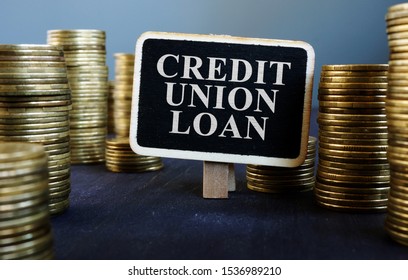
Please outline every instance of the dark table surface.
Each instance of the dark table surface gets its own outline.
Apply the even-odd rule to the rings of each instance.
[[[245,165],[235,164],[237,190],[229,194],[229,199],[202,199],[202,173],[203,163],[198,161],[171,159],[163,159],[165,166],[161,171],[142,173],[110,173],[103,164],[95,165],[72,165],[71,182],[70,208],[62,214],[51,219],[54,235],[56,259],[102,259],[113,260],[136,259],[309,259],[408,259],[408,248],[393,241],[384,230],[385,213],[351,213],[331,211],[318,206],[311,191],[297,194],[268,194],[251,191],[246,188]],[[317,136],[316,113],[314,109],[311,120],[311,135]]]

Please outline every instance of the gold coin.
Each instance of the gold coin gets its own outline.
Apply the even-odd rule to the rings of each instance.
[[[398,3],[400,4],[395,4],[389,7],[387,12],[390,13],[395,12],[404,11],[408,10],[408,4],[406,3]]]
[[[15,103],[18,104],[21,102],[43,102],[47,105],[49,104],[53,104],[53,102],[66,102],[71,100],[71,98],[69,94],[65,94],[65,95],[36,96],[30,95],[26,96],[22,95],[18,96],[0,96],[0,102],[4,103],[2,102],[13,104]],[[45,104],[41,104],[42,108]]]
[[[350,138],[352,139],[343,138],[339,138],[327,137],[323,135],[319,134],[319,143],[337,144],[342,145],[347,145],[354,146],[352,145],[368,147],[381,146],[387,146],[388,144],[388,139],[379,139],[372,137],[370,138],[372,139],[356,139]]]
[[[247,188],[254,191],[266,193],[281,193],[302,192],[306,192],[311,190],[314,186],[314,182],[307,184],[303,185],[287,186],[275,186],[271,187],[259,186],[249,181],[247,183]]]
[[[2,87],[6,87],[9,85],[32,85],[53,84],[67,84],[69,79],[65,76],[61,76],[63,77],[58,77],[52,78],[54,77],[40,78],[34,78],[14,79],[15,78],[8,79],[4,79],[0,78],[0,83]]]
[[[319,106],[324,107],[328,107],[347,108],[381,108],[385,107],[385,102],[356,102],[336,101],[319,101]]]
[[[386,30],[387,34],[397,33],[401,32],[405,32],[408,31],[408,24],[398,24],[400,25],[395,25],[387,26]]]
[[[323,71],[387,71],[388,69],[388,65],[386,64],[346,64],[342,65],[323,65],[322,68]]]
[[[321,77],[349,77],[368,77],[366,78],[376,77],[387,78],[388,72],[389,71],[371,71],[373,72],[367,71],[359,71],[345,70],[341,71],[337,70],[332,70],[328,71],[321,71],[320,74]]]
[[[17,115],[24,116],[32,114],[44,114],[56,112],[60,113],[61,112],[65,112],[62,114],[69,114],[66,112],[71,110],[71,105],[66,105],[64,106],[54,106],[46,107],[48,106],[40,107],[9,107],[3,108],[5,107],[0,107],[0,115],[4,116],[6,115],[19,116]]]
[[[315,192],[315,198],[323,202],[343,206],[364,206],[368,207],[373,206],[386,206],[387,204],[388,199],[386,198],[375,199],[369,200],[364,199],[357,200],[359,199],[346,199],[330,197],[320,194]]]
[[[319,88],[340,89],[387,89],[388,84],[385,82],[371,83],[344,83],[324,82],[320,82],[319,84]]]
[[[6,83],[10,83],[9,80],[13,83],[27,83],[28,81],[32,82],[33,81],[40,81],[40,83],[44,80],[48,79],[52,79],[52,81],[58,81],[58,79],[65,79],[65,82],[67,82],[67,74],[63,72],[47,73],[37,73],[17,72],[13,72],[9,71],[11,72],[5,72],[7,73],[0,72],[0,80],[1,82],[6,81]]]
[[[41,225],[33,230],[32,230],[28,232],[24,232],[21,234],[10,236],[2,237],[0,240],[0,246],[10,245],[13,244],[25,242],[42,235],[49,231],[49,227],[45,225]]]
[[[105,31],[96,29],[73,29],[69,30],[63,29],[56,29],[54,30],[48,30],[47,33],[48,36],[58,35],[61,36],[84,36],[88,35],[97,36],[103,38],[107,37],[106,36]]]
[[[114,165],[108,164],[106,164],[106,168],[111,171],[114,172],[146,172],[157,171],[163,168],[164,167],[163,163],[160,163],[160,164],[153,166],[139,167],[141,168],[135,167],[127,167],[121,166],[119,167]]]
[[[325,178],[325,179],[338,181],[345,182],[352,182],[356,183],[361,182],[384,183],[389,183],[390,177],[390,175],[356,175],[342,174],[334,173],[327,171],[322,171],[324,170],[318,168],[317,171],[319,178]]]
[[[323,83],[342,83],[340,84],[349,83],[387,83],[388,80],[387,77],[337,77],[339,76],[333,77],[329,77],[321,76],[320,78],[320,82]]]
[[[386,126],[374,126],[376,127],[356,126],[353,127],[349,126],[341,126],[323,125],[319,125],[319,131],[336,132],[345,132],[353,134],[355,133],[362,134],[360,133],[372,134],[370,133],[377,134],[383,134],[388,132],[388,127]]]
[[[329,182],[330,183],[325,183],[321,182],[320,177],[316,182],[316,187],[322,190],[332,191],[345,193],[356,194],[388,194],[390,188],[388,185],[384,186],[374,187],[369,186],[365,187],[341,186],[333,185]]]
[[[8,259],[10,260],[15,259],[19,259],[32,256],[32,255],[42,251],[46,248],[52,247],[52,233],[49,229],[46,234],[31,240],[22,243],[5,246],[0,254],[0,259]]]
[[[67,132],[51,133],[46,134],[26,135],[12,135],[6,136],[0,135],[0,141],[15,141],[20,142],[18,141],[27,142],[36,142],[47,143],[55,141],[57,139],[66,137],[69,135],[69,131],[65,131]]]
[[[376,151],[347,151],[347,152],[340,150],[336,150],[324,148],[320,146],[319,147],[319,153],[322,154],[328,155],[339,156],[354,158],[377,158],[381,159],[386,158],[387,153],[388,152],[384,150]]]
[[[350,176],[390,176],[390,169],[375,169],[377,170],[369,169],[353,169],[349,168],[346,166],[343,167],[335,166],[336,167],[323,165],[319,163],[318,167],[319,171],[331,174],[345,175]]]
[[[0,61],[0,68],[18,67],[23,68],[25,67],[29,69],[27,69],[28,72],[30,67],[34,69],[38,68],[42,68],[44,69],[51,66],[51,70],[55,68],[65,69],[66,65],[65,61]]]
[[[345,120],[366,121],[381,121],[386,120],[386,116],[385,112],[382,114],[346,114],[348,113],[338,114],[330,113],[318,112],[318,118],[322,119],[333,120]]]
[[[402,52],[400,53],[390,53],[388,58],[390,63],[391,62],[394,66],[396,64],[392,62],[394,61],[403,60],[407,60],[408,58],[408,54],[406,53]],[[408,38],[408,32],[403,32],[405,33],[397,33],[388,36],[389,38],[390,39],[397,36]],[[391,76],[387,77],[390,78],[390,77]],[[392,67],[391,65],[390,67]]]
[[[0,148],[0,162],[7,162],[12,161],[12,162],[29,159],[43,157],[45,156],[45,152],[43,146],[39,144],[27,143],[16,143],[4,142],[6,143],[1,143]]]
[[[405,201],[407,201],[408,199],[408,191],[406,190],[402,190],[401,192],[400,188],[398,191],[395,187],[394,189],[392,184],[390,190],[390,195],[391,195],[399,199],[401,199]]]
[[[60,106],[65,107],[71,105],[71,100],[67,99],[69,100],[59,100],[39,101],[28,101],[8,102],[4,102],[0,101],[0,108],[22,108],[24,107],[28,109],[29,108],[34,107],[58,107]]]
[[[387,193],[371,194],[360,194],[341,192],[337,192],[319,189],[317,183],[314,189],[314,193],[319,195],[323,197],[338,199],[354,200],[359,201],[367,201],[380,200],[387,199]]]
[[[379,121],[375,121],[355,120],[340,120],[326,119],[318,117],[317,122],[320,126],[334,126],[355,127],[365,128],[370,127],[382,127],[387,125],[387,121],[385,120]]]
[[[389,79],[392,78],[393,75],[398,74],[402,74],[407,72],[408,70],[408,66],[406,65],[395,65],[393,62],[393,60],[390,61],[391,64],[389,69],[389,73],[388,75]],[[404,53],[403,51],[402,53]]]
[[[35,90],[46,90],[44,91],[53,90],[69,90],[70,88],[68,83],[58,83],[52,84],[18,84],[17,85],[9,84],[8,85],[2,84],[0,86],[0,92],[17,92],[15,91],[21,92]]]
[[[389,80],[389,87],[403,87],[408,86],[408,82],[405,80]]]
[[[397,242],[403,245],[408,246],[408,234],[402,233],[397,230],[396,230],[391,226],[388,225],[391,224],[386,222],[385,227],[385,229],[392,239],[393,239]]]
[[[256,183],[264,184],[266,185],[270,183],[273,184],[283,184],[288,183],[295,182],[299,184],[308,183],[312,180],[314,181],[314,174],[312,173],[300,174],[284,176],[276,176],[271,178],[271,176],[258,174],[254,174],[247,171],[246,176],[247,180],[249,180]]]
[[[404,47],[408,45],[408,39],[396,39],[392,40],[388,40],[388,45],[391,50],[394,47],[399,47],[404,46]],[[397,62],[398,65],[399,60],[395,61],[392,63]],[[408,31],[408,30],[400,30],[403,31]],[[391,66],[391,61],[389,63]],[[393,26],[392,28],[394,28]]]
[[[407,25],[408,23],[408,17],[401,17],[403,18],[398,18],[387,20],[387,27],[390,27],[398,25]]]
[[[32,215],[30,215],[19,218],[9,220],[5,220],[0,223],[0,231],[2,231],[9,228],[16,227],[24,226],[31,223],[39,223],[43,221],[44,219],[49,218],[49,213],[46,212],[48,211],[39,211],[39,212]]]
[[[339,151],[354,151],[369,152],[386,151],[388,146],[389,145],[348,145],[332,143],[324,142],[319,142],[319,148],[321,148]]]
[[[64,55],[62,49],[56,50],[28,50],[22,50],[24,49],[16,50],[1,50],[0,48],[0,57],[7,57],[5,56],[15,57],[19,56],[24,57],[32,57],[36,56],[47,57],[53,56],[58,57],[63,57]]]
[[[331,139],[350,140],[354,141],[354,140],[358,139],[365,140],[378,139],[382,139],[386,141],[388,140],[388,134],[386,130],[384,133],[369,133],[365,132],[365,131],[344,133],[343,131],[338,132],[332,131],[319,130],[319,137],[326,137]]]
[[[347,153],[342,154],[344,155],[335,155],[327,154],[325,151],[321,153],[319,148],[319,158],[336,162],[346,163],[357,164],[383,164],[388,163],[388,161],[387,157],[367,158],[369,157],[351,157],[347,155]]]
[[[251,176],[258,176],[271,179],[272,181],[276,176],[276,180],[277,179],[283,176],[283,177],[298,176],[296,175],[302,176],[306,175],[307,176],[314,176],[314,169],[315,170],[314,165],[310,165],[302,167],[295,168],[277,169],[258,169],[248,165],[246,169],[248,174]]]
[[[408,100],[408,94],[406,93],[398,93],[392,92],[390,91],[387,96],[387,99],[404,100]]]
[[[0,129],[0,134],[3,136],[11,136],[36,135],[41,134],[56,133],[65,132],[69,131],[69,127],[67,125],[59,127],[39,128],[27,128],[13,129],[15,130],[10,129],[8,130]]]
[[[341,95],[327,95],[319,94],[318,96],[318,100],[321,101],[326,101],[347,102],[385,102],[387,96],[383,95],[369,96]]]
[[[13,56],[9,55],[2,55],[0,52],[0,61],[7,62],[12,62],[16,61],[29,62],[33,61],[42,62],[64,62],[66,61],[64,57],[65,56],[43,56],[29,55],[25,56],[21,55],[17,55]]]
[[[386,113],[386,109],[385,107],[379,108],[345,108],[325,107],[319,107],[319,113],[334,114],[338,114],[365,115],[385,115]]]
[[[60,51],[63,50],[59,47],[43,44],[0,44],[0,50],[3,51],[31,51]]]

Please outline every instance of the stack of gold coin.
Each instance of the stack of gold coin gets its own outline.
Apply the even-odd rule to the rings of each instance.
[[[48,209],[49,194],[48,181],[48,176],[47,155],[42,145],[33,143],[15,142],[0,142],[0,259],[53,259],[53,236],[50,221],[50,215]]]
[[[66,66],[62,49],[56,46],[44,45],[0,45],[0,141],[21,141],[42,143],[49,157],[49,166],[50,210],[52,214],[62,213],[69,205],[70,179],[69,117],[69,110],[71,109],[70,90],[67,78]]]
[[[163,168],[163,164],[161,158],[150,156],[142,156],[134,153],[130,146],[128,137],[120,137],[116,138],[106,139],[106,166],[108,170],[115,172],[138,172],[155,171]]]
[[[71,162],[75,164],[104,162],[105,142],[107,131],[107,109],[108,87],[108,69],[106,65],[105,32],[100,30],[49,30],[47,40],[49,44],[62,46],[65,54],[69,82],[72,92],[72,109],[70,116],[71,156]]]
[[[408,34],[408,3],[403,3],[389,7],[386,17],[388,38],[390,54],[389,58],[388,89],[386,103],[386,107],[388,126],[388,158],[391,172],[389,200],[385,225],[386,230],[393,239],[402,244],[408,245]]]
[[[319,112],[318,116],[319,132],[319,159],[316,178],[315,197],[318,204],[327,208],[348,211],[385,211],[387,204],[387,197],[389,189],[390,173],[387,157],[387,125],[385,109],[385,102],[387,87],[387,79],[388,65],[382,64],[356,64],[352,65],[326,65],[322,67],[319,89]]]
[[[115,132],[117,136],[122,137],[129,137],[130,120],[131,108],[132,94],[133,84],[134,62],[135,57],[133,54],[121,53],[117,53],[114,55],[115,59],[115,75],[114,102],[114,122]]]
[[[113,98],[115,82],[113,81],[109,81],[108,83],[109,87],[108,94],[108,117],[107,124],[108,134],[112,134],[115,132],[114,125],[114,98]]]
[[[315,166],[316,144],[316,137],[309,137],[306,160],[305,158],[304,163],[297,167],[290,168],[256,165],[248,164],[246,170],[247,188],[254,191],[269,193],[300,192],[312,190],[315,184]]]

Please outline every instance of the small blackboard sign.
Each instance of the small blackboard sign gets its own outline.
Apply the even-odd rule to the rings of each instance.
[[[137,39],[130,134],[131,147],[138,154],[156,156],[222,162],[294,167],[302,164],[306,156],[309,128],[314,67],[314,52],[312,47],[305,42],[295,41],[246,38],[227,36],[148,32]]]

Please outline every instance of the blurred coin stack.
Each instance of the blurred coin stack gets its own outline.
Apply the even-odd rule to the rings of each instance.
[[[385,101],[387,89],[387,77],[388,65],[380,64],[357,64],[353,65],[326,65],[322,67],[318,98],[319,102],[318,122],[319,126],[319,159],[316,178],[315,197],[318,204],[327,208],[348,211],[384,211],[387,206],[387,199],[389,188],[390,172],[387,157],[387,125],[385,109]]]
[[[52,214],[62,213],[69,205],[70,179],[69,117],[69,110],[71,109],[70,90],[67,78],[66,66],[62,49],[56,46],[42,45],[0,45],[0,141],[16,141],[33,142],[43,144],[48,156],[50,198],[49,209]]]
[[[391,172],[390,177],[390,187],[389,200],[385,225],[386,230],[393,239],[403,244],[408,245],[408,3],[404,3],[389,7],[386,17],[387,27],[388,41],[390,53],[389,58],[388,89],[386,103],[386,107],[388,126],[388,158]]]
[[[139,172],[154,171],[163,168],[162,160],[158,157],[144,156],[136,154],[132,151],[129,142],[129,133],[133,84],[134,62],[135,57],[133,54],[121,53],[115,53],[115,77],[113,95],[113,102],[114,130],[117,138],[106,139],[106,166],[108,170],[115,172]]]
[[[136,154],[132,151],[127,137],[119,137],[119,138],[106,139],[106,166],[108,170],[115,172],[138,172],[155,171],[163,168],[163,164],[161,158],[157,157],[147,156],[141,156]]]
[[[0,259],[53,259],[53,237],[48,208],[49,197],[47,155],[42,145],[33,143],[15,142],[0,142]]]
[[[130,122],[131,108],[132,94],[133,84],[134,62],[135,57],[133,54],[121,53],[114,54],[115,60],[115,84],[113,96],[114,100],[113,110],[115,134],[119,137],[128,137],[129,135]]]
[[[107,116],[108,80],[108,70],[106,63],[105,32],[100,30],[49,30],[47,34],[47,40],[49,44],[63,47],[67,68],[68,78],[72,93],[72,109],[70,116],[71,156],[71,163],[76,164],[96,163],[104,161],[105,148],[105,142],[107,131]]]
[[[113,134],[115,131],[114,126],[115,128],[114,121],[114,98],[113,98],[115,82],[113,81],[109,81],[108,84],[109,88],[108,93],[108,115],[107,124],[108,134]]]
[[[316,137],[309,137],[308,143],[307,154],[304,163],[297,167],[291,168],[256,165],[248,164],[246,170],[247,188],[256,191],[268,193],[276,193],[297,192],[308,191],[314,188],[315,182],[315,166],[316,144]]]

